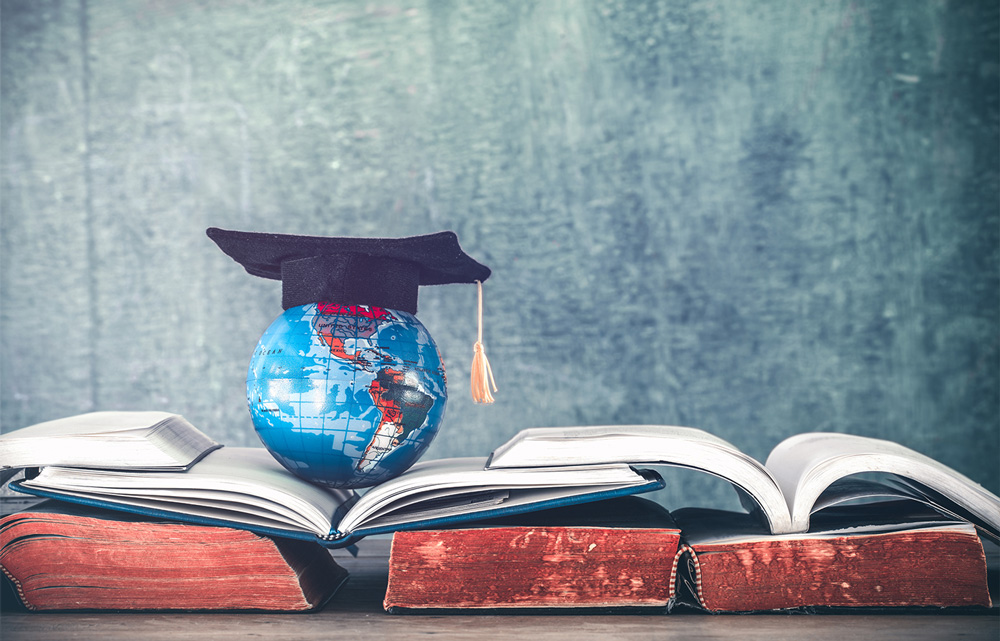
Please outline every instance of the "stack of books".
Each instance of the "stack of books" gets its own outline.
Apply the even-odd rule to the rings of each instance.
[[[779,443],[763,465],[724,441],[699,430],[661,425],[526,429],[486,458],[443,459],[418,463],[402,475],[360,494],[314,486],[283,469],[263,448],[222,447],[175,414],[103,412],[29,427],[0,436],[0,467],[26,472],[11,488],[50,500],[44,509],[24,511],[0,519],[0,567],[23,603],[31,609],[218,609],[307,610],[320,607],[342,585],[345,574],[331,559],[328,548],[346,547],[371,534],[393,533],[385,607],[389,612],[521,608],[652,608],[667,612],[680,603],[708,611],[750,611],[836,607],[991,607],[983,540],[1000,540],[1000,498],[953,470],[896,443],[842,434],[803,434]],[[731,481],[749,509],[738,514],[689,507],[670,512],[639,495],[662,487],[661,464],[699,470]],[[251,596],[246,585],[267,585]],[[95,549],[114,549],[116,554],[95,555]],[[120,599],[123,586],[134,597]],[[228,577],[212,584],[206,576]]]
[[[45,501],[0,518],[0,564],[20,605],[30,610],[212,610],[311,611],[322,607],[349,577],[325,548],[313,543],[261,536],[245,530],[201,526],[155,520],[61,502]]]
[[[991,608],[982,540],[970,525],[943,521],[933,512],[896,505],[889,508],[897,517],[905,513],[916,520],[881,529],[872,524],[883,520],[885,506],[850,509],[850,520],[841,520],[845,513],[824,515],[810,533],[771,535],[747,515],[686,508],[671,515],[654,502],[636,496],[592,505],[590,517],[615,514],[614,525],[587,524],[587,515],[568,509],[506,523],[499,521],[472,528],[403,532],[393,535],[385,609],[391,612],[467,609],[552,608],[636,609],[669,612],[677,608],[724,612],[743,612],[856,608]],[[845,524],[861,518],[868,523],[863,528]]]
[[[938,462],[893,442],[848,435],[820,433],[797,435],[776,446],[764,466],[711,434],[692,429],[656,425],[526,430],[493,453],[490,470],[561,464],[582,466],[624,461],[636,466],[660,463],[704,471],[732,482],[749,509],[741,514],[693,507],[670,512],[638,496],[497,521],[472,528],[397,533],[393,539],[385,607],[389,611],[545,607],[655,607],[669,611],[680,605],[715,612],[739,612],[857,608],[989,608],[998,577],[988,573],[984,547],[1000,541],[1000,498]]]
[[[309,611],[321,608],[349,578],[325,548],[313,542],[268,537],[243,529],[203,526],[91,506],[86,503],[6,496],[0,504],[0,564],[6,585],[4,606],[35,610],[212,610]],[[0,437],[0,461],[6,476],[24,470],[25,479],[36,474],[38,466],[77,466],[92,471],[99,469],[134,472],[137,484],[144,475],[184,474],[208,454],[222,447],[179,416],[160,412],[100,412],[36,425]]]

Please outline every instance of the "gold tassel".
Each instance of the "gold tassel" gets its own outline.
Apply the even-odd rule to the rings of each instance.
[[[474,345],[474,355],[471,370],[471,392],[474,402],[488,404],[493,403],[494,399],[490,391],[491,386],[493,393],[497,391],[491,368],[482,343],[483,315],[483,292],[482,283],[477,280],[478,292],[478,338]]]

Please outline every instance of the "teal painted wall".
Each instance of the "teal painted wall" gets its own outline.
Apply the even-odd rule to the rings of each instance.
[[[92,409],[156,408],[177,411],[230,444],[257,444],[243,400],[246,367],[258,337],[280,311],[280,285],[250,277],[205,238],[205,227],[322,235],[409,235],[453,228],[467,251],[495,270],[487,284],[485,340],[500,390],[493,406],[473,406],[466,389],[475,333],[475,289],[466,285],[429,288],[420,295],[420,317],[440,344],[452,389],[446,422],[428,457],[484,454],[524,426],[666,422],[703,427],[762,458],[783,436],[812,429],[890,437],[935,457],[1000,491],[1000,307],[999,14],[996,2],[735,0],[606,0],[335,2],[239,0],[1,1],[0,13],[0,125],[2,152],[0,311],[0,426],[3,430]],[[667,502],[698,490],[725,504],[731,493],[711,479],[683,474],[672,480]]]

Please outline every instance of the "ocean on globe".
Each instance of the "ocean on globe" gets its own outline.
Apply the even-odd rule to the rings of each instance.
[[[331,488],[358,488],[372,486],[402,473],[418,459],[436,434],[444,415],[447,397],[445,371],[437,346],[423,325],[410,313],[371,306],[318,303],[289,308],[263,334],[251,360],[247,377],[247,396],[252,422],[266,449],[291,472],[309,481]]]

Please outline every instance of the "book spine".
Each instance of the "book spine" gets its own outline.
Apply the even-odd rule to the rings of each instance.
[[[702,575],[697,555],[692,547],[682,541],[675,557],[674,564],[671,574],[671,591],[676,601],[691,605],[703,607],[704,600],[702,593]]]

